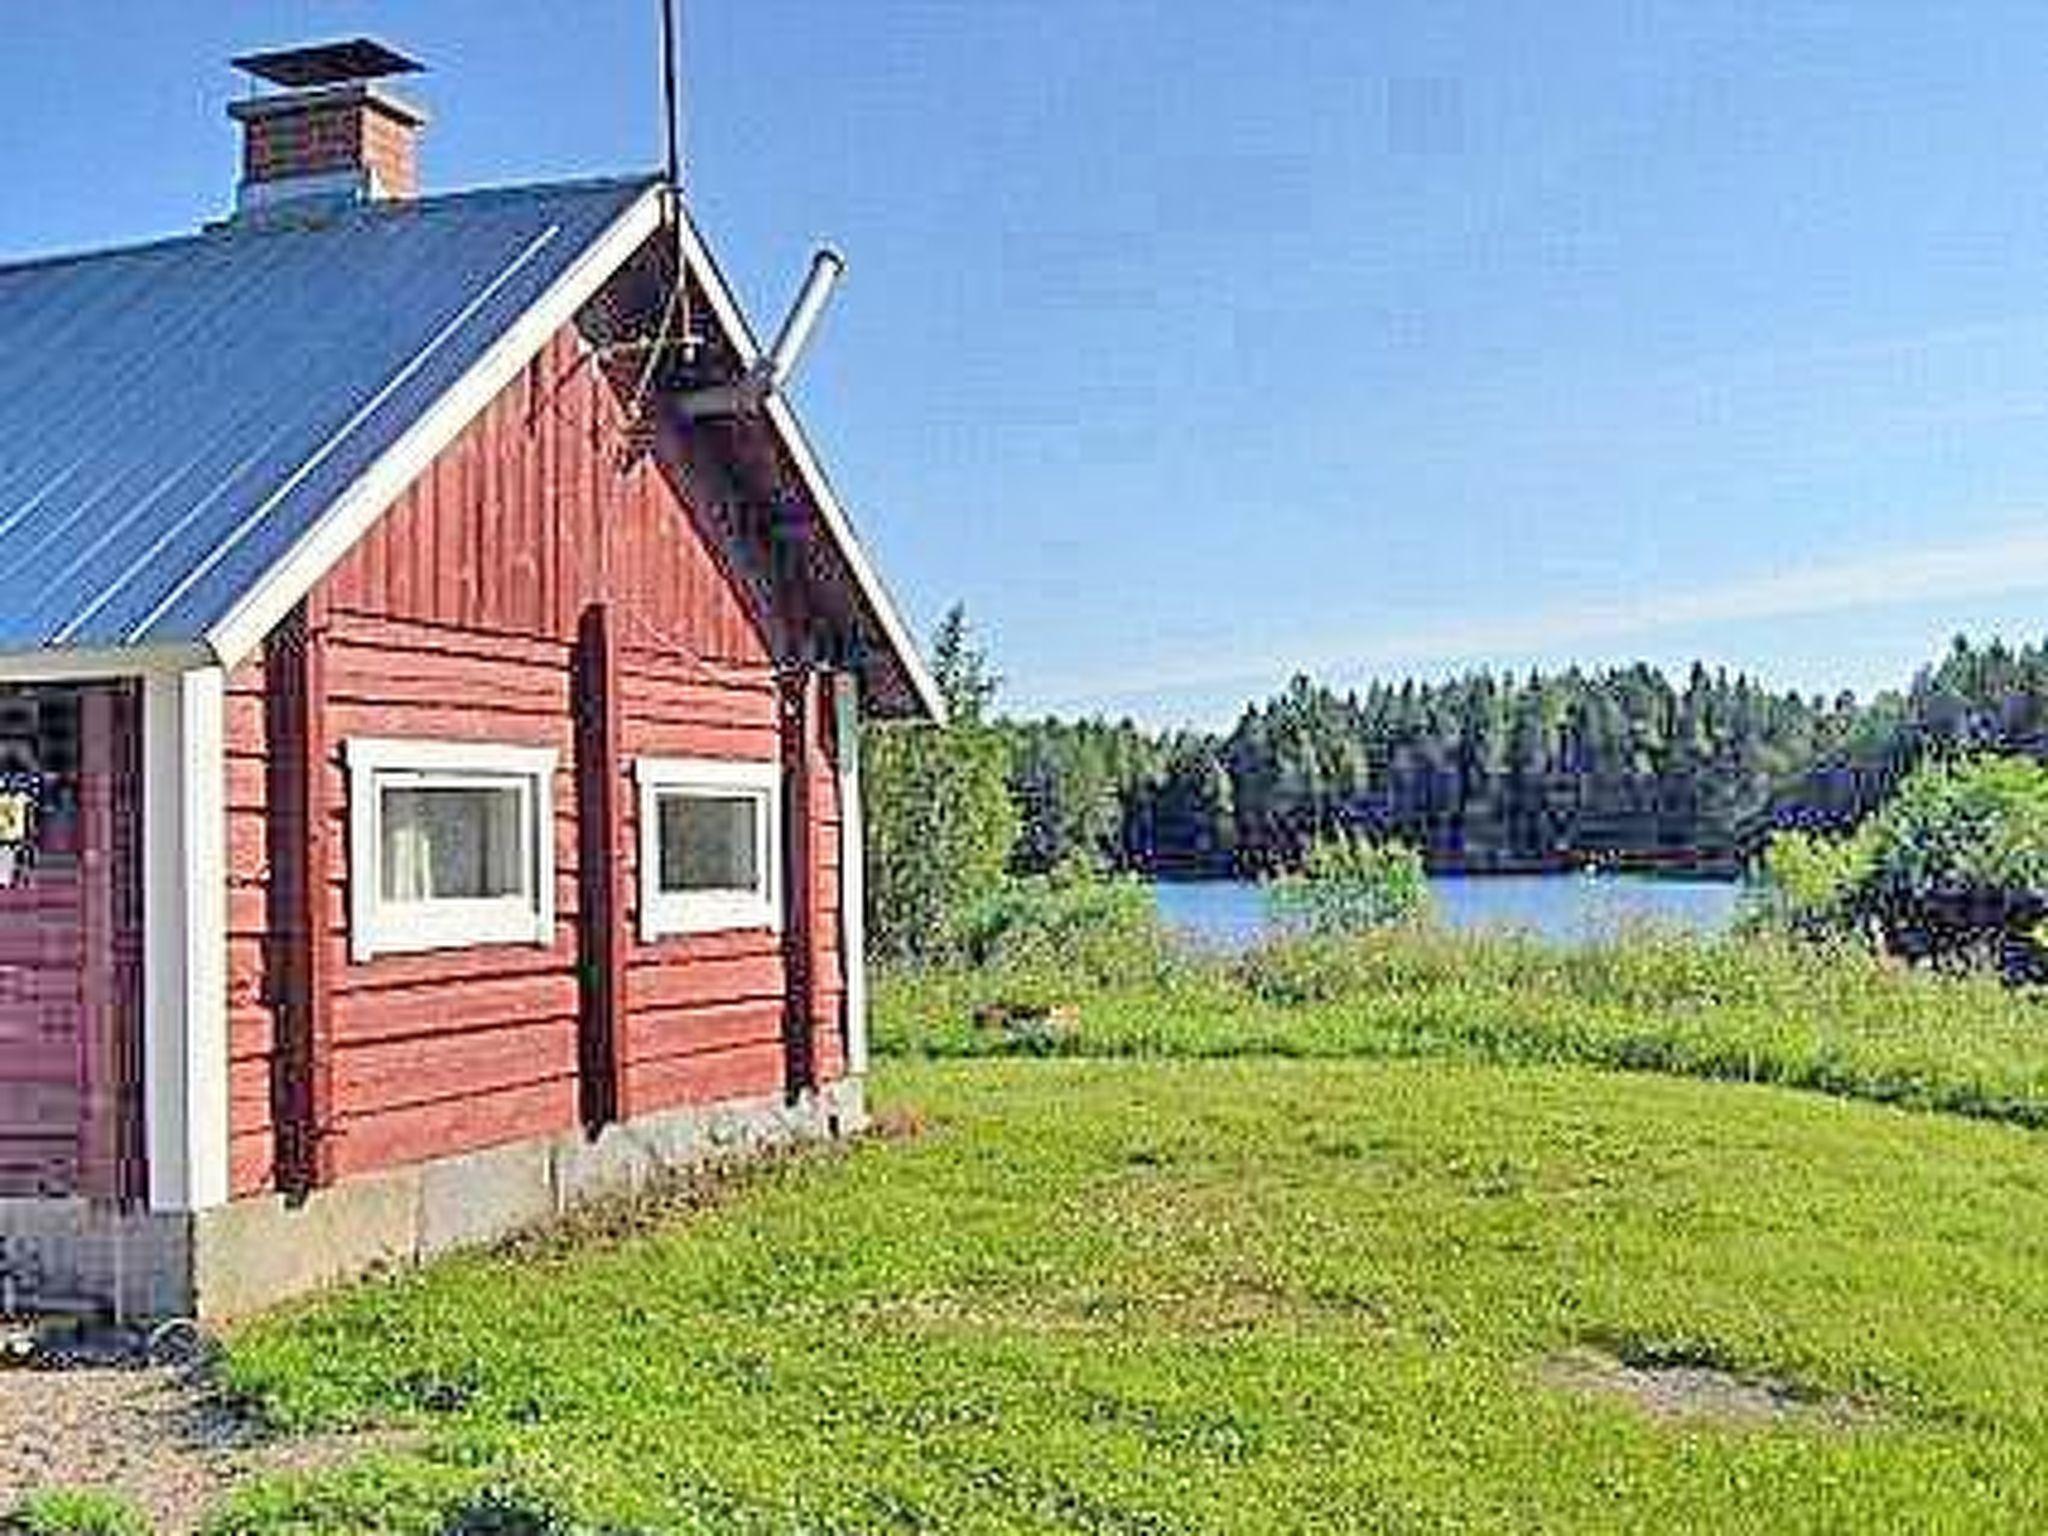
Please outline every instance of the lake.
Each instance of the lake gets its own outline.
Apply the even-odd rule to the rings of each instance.
[[[1436,876],[1429,880],[1438,915],[1451,927],[1463,929],[1510,928],[1529,931],[1554,942],[1577,943],[1611,934],[1627,922],[1645,921],[1702,933],[1721,933],[1731,924],[1741,887],[1732,882],[1627,875],[1539,874],[1488,876]],[[1257,883],[1237,881],[1160,882],[1153,887],[1162,914],[1173,927],[1205,943],[1239,947],[1258,937],[1265,923],[1264,897]]]

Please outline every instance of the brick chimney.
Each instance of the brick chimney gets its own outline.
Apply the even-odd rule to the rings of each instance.
[[[388,76],[417,72],[421,65],[371,40],[356,40],[235,58],[235,67],[277,89],[231,103],[227,113],[244,127],[242,171],[236,199],[237,216],[261,215],[274,210],[413,197],[418,191],[417,142],[426,115],[383,83]]]

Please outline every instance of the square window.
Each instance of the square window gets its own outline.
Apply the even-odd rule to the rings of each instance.
[[[669,934],[757,927],[778,929],[779,771],[776,764],[642,758],[634,765],[640,791],[641,860],[640,929],[644,942]]]
[[[358,961],[386,953],[509,943],[551,945],[554,938],[552,800],[553,750],[466,743],[355,739],[346,744],[350,789],[351,954]]]
[[[723,891],[753,892],[761,885],[760,826],[763,808],[757,798],[749,795],[706,794],[682,790],[659,790],[659,889],[664,893]]]

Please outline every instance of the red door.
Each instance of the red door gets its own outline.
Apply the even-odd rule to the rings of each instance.
[[[135,695],[123,684],[85,688],[43,688],[0,693],[0,1196],[85,1195],[119,1199],[139,1193],[139,909],[140,789]]]

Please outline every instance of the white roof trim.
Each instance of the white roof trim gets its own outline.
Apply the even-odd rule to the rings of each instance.
[[[167,676],[214,665],[217,658],[206,646],[192,642],[124,647],[50,647],[0,654],[0,684],[77,683],[140,677]]]
[[[826,523],[858,587],[874,613],[916,695],[934,721],[943,722],[947,712],[940,691],[889,594],[868,557],[786,398],[777,393],[766,400],[765,412]],[[715,313],[738,349],[743,371],[753,368],[763,352],[735,297],[687,217],[681,221],[681,235],[686,261],[701,281]]]
[[[552,335],[575,316],[662,224],[664,190],[651,184],[575,262],[429,409],[319,517],[288,553],[206,634],[206,642],[224,666],[231,668],[253,652],[292,609],[355,546],[377,520],[541,350]]]

